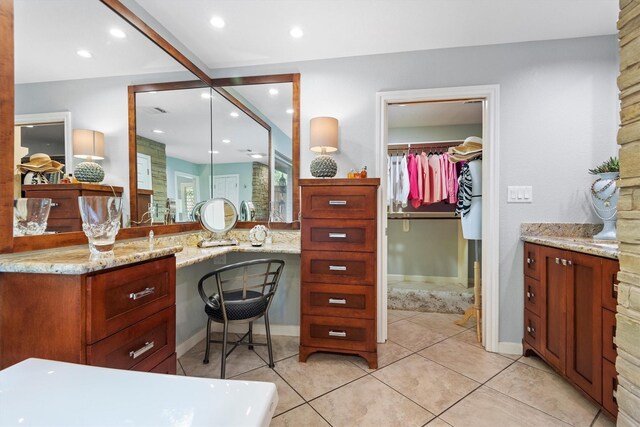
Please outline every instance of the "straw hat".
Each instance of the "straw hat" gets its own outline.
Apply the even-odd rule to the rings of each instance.
[[[22,173],[33,172],[47,173],[54,172],[60,172],[64,166],[64,165],[56,161],[51,159],[49,155],[42,153],[37,153],[30,156],[28,163],[22,164],[17,165],[17,169]]]
[[[470,136],[464,140],[463,144],[458,146],[449,148],[449,153],[454,154],[466,155],[478,153],[482,151],[482,139],[478,137],[474,136]]]

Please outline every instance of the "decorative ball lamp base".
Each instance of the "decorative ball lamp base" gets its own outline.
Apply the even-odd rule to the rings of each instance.
[[[104,170],[101,165],[94,162],[82,162],[75,167],[74,174],[75,177],[78,181],[88,183],[98,183],[102,181],[105,175]]]
[[[337,172],[337,163],[331,156],[327,155],[320,155],[311,162],[310,167],[310,171],[313,177],[320,178],[330,178],[335,176]]]

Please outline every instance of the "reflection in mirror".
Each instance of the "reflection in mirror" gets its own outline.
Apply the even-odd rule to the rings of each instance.
[[[136,149],[138,200],[138,210],[134,225],[166,224],[177,222],[192,222],[194,208],[198,203],[211,198],[210,167],[212,153],[210,116],[211,106],[211,88],[206,88],[185,89],[143,92],[136,94]]]
[[[260,162],[264,166],[257,165],[252,167],[251,184],[251,194],[247,191],[241,201],[252,202],[255,214],[251,220],[250,209],[246,209],[245,216],[241,215],[241,219],[252,221],[293,222],[293,156],[292,152],[293,82],[282,83],[227,86],[223,87],[247,107],[270,128],[270,138],[271,146],[268,154],[270,162]],[[235,145],[233,141],[226,142],[229,138],[216,132],[214,127],[214,139],[213,144],[214,150],[227,151],[242,150],[241,146]],[[228,119],[224,115],[222,113],[221,119]],[[262,167],[268,165],[269,169]]]
[[[236,208],[228,199],[222,198],[213,198],[204,203],[200,209],[201,223],[205,229],[215,234],[213,238],[201,241],[197,246],[204,247],[210,247],[221,246],[238,245],[237,239],[227,239],[223,236],[235,226],[238,218]]]

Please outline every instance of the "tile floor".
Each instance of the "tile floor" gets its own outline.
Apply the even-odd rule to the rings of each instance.
[[[378,346],[379,370],[369,370],[363,359],[354,356],[319,353],[310,356],[307,363],[298,363],[298,338],[273,335],[275,370],[266,366],[267,355],[265,347],[256,347],[256,353],[240,346],[227,360],[227,377],[234,379],[268,381],[277,384],[279,401],[271,426],[427,426],[431,427],[462,426],[561,426],[610,427],[615,424],[578,392],[537,358],[486,353],[475,340],[473,325],[463,328],[453,324],[459,315],[388,310],[388,342]],[[213,345],[210,365],[203,365],[204,341],[179,358],[178,374],[219,378],[219,345]]]

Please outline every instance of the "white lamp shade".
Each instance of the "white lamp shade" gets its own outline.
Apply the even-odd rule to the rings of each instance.
[[[310,150],[314,152],[334,152],[338,150],[338,119],[331,117],[317,117],[310,120]]]
[[[77,158],[91,160],[104,160],[104,134],[101,132],[91,130],[79,129],[73,129],[73,155]]]

